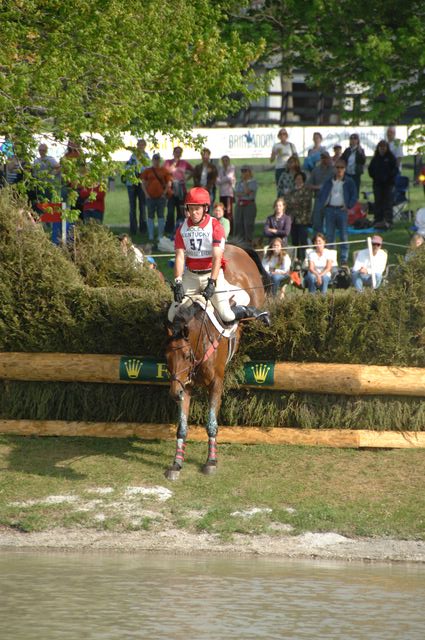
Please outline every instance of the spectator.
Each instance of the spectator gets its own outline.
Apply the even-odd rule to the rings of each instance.
[[[135,269],[145,264],[145,259],[149,269],[155,269],[157,268],[155,260],[150,255],[145,256],[144,252],[133,244],[131,238],[127,234],[123,234],[118,237],[123,254],[127,256],[133,262]]]
[[[332,259],[329,251],[326,247],[326,237],[318,231],[313,238],[313,244],[317,247],[308,254],[308,271],[305,277],[306,286],[311,294],[319,291],[323,294],[326,294],[331,277],[332,263]]]
[[[135,235],[138,230],[142,233],[146,233],[147,229],[146,214],[146,196],[140,181],[140,176],[149,162],[149,156],[146,150],[146,141],[140,138],[137,142],[136,150],[132,153],[125,167],[125,180],[128,194],[129,204],[129,218],[130,234]],[[139,209],[139,224],[137,217],[137,206]]]
[[[54,193],[59,186],[58,182],[60,171],[60,165],[56,159],[51,156],[47,155],[48,149],[47,144],[42,143],[38,146],[39,157],[34,160],[32,167],[32,175],[37,182],[31,200],[37,202],[44,199],[50,202],[57,202],[59,194]]]
[[[285,168],[290,157],[294,156],[298,158],[298,155],[294,144],[288,141],[288,134],[286,129],[282,128],[278,133],[279,142],[273,144],[270,160],[271,163],[275,162],[275,181],[277,187],[282,173]]]
[[[82,203],[82,212],[83,220],[86,224],[91,219],[92,219],[102,224],[103,223],[105,207],[105,195],[106,197],[105,189],[103,185],[98,184],[91,187],[81,187],[79,192]]]
[[[335,177],[327,179],[320,190],[318,198],[318,207],[324,208],[326,229],[329,243],[333,243],[335,240],[336,229],[338,229],[341,242],[341,266],[347,265],[349,249],[348,243],[348,210],[354,206],[357,200],[357,190],[354,181],[346,175],[346,165],[344,160],[340,159],[335,166]]]
[[[367,248],[362,250],[357,253],[352,271],[352,283],[357,291],[362,291],[364,286],[373,286],[373,282],[372,273],[374,273],[375,281],[374,289],[380,286],[387,262],[387,253],[382,248],[383,238],[378,235],[374,235],[371,240],[372,246],[372,256]]]
[[[417,253],[421,246],[422,247],[421,251],[423,251],[425,240],[423,236],[416,232],[412,237],[410,241],[408,250],[405,256],[405,261],[408,261],[413,258]]]
[[[158,220],[158,243],[163,236],[165,226],[164,213],[167,197],[171,193],[172,177],[169,171],[161,166],[161,158],[159,153],[155,153],[152,157],[152,166],[144,170],[141,176],[143,189],[146,197],[148,216],[147,224],[149,241],[153,243],[155,235],[155,227],[154,220],[156,212]]]
[[[415,215],[415,219],[414,224],[416,232],[420,235],[425,238],[425,207],[423,207],[418,209]]]
[[[334,176],[334,170],[329,153],[327,151],[323,151],[320,158],[320,162],[313,170],[307,180],[306,184],[307,188],[311,189],[314,195],[314,205],[312,217],[312,224],[314,232],[323,232],[323,225],[324,213],[318,204],[318,197],[321,187],[326,181]]]
[[[81,174],[85,174],[85,158],[80,145],[76,140],[69,139],[65,153],[60,160],[60,164],[62,175],[61,200],[66,203],[74,210],[78,210],[81,218],[83,217],[82,212],[83,207],[82,200],[79,193],[79,189]],[[73,192],[77,192],[77,198],[72,205],[69,201],[69,195]]]
[[[349,143],[349,147],[345,149],[341,157],[346,162],[346,173],[355,183],[357,191],[356,200],[360,191],[360,186],[361,176],[363,172],[366,161],[365,153],[363,149],[360,145],[359,135],[356,133],[350,134]]]
[[[286,246],[288,242],[288,238],[291,230],[291,219],[289,215],[286,215],[286,205],[285,201],[281,196],[275,200],[273,208],[274,213],[266,219],[264,226],[264,235],[268,238],[274,238],[279,237],[282,241],[282,246]]]
[[[193,171],[193,183],[195,187],[203,187],[210,193],[210,205],[213,205],[215,200],[216,188],[216,182],[218,174],[217,169],[213,162],[210,160],[211,152],[208,148],[204,148],[201,153],[202,162],[200,164],[196,165]]]
[[[395,179],[398,173],[397,160],[390,150],[388,142],[381,140],[376,147],[374,155],[368,167],[369,174],[373,181],[374,203],[374,227],[382,229],[391,229],[393,220],[393,206]]]
[[[341,157],[342,153],[342,147],[340,144],[336,144],[333,146],[333,150],[334,154],[331,158],[332,164],[335,165],[338,159]]]
[[[251,245],[253,241],[255,225],[255,220],[257,211],[255,199],[258,186],[250,167],[246,165],[241,167],[241,178],[237,183],[235,187],[235,193],[236,203],[234,225],[234,234],[239,239]]]
[[[327,150],[322,144],[323,138],[320,132],[313,132],[313,146],[308,150],[307,157],[305,158],[303,166],[306,171],[312,171],[316,165],[320,160],[322,151],[323,152]]]
[[[168,170],[172,177],[172,193],[168,199],[167,208],[167,217],[165,227],[165,232],[174,235],[175,227],[175,219],[179,224],[185,219],[184,206],[184,202],[187,190],[186,183],[188,179],[192,176],[193,168],[191,164],[182,158],[183,150],[181,146],[176,146],[173,150],[173,158],[165,161],[164,168]]]
[[[295,187],[293,191],[289,193],[286,200],[288,213],[292,220],[291,229],[291,233],[292,245],[297,247],[301,245],[302,248],[297,249],[297,256],[303,263],[306,251],[305,247],[308,243],[308,228],[311,223],[312,211],[312,191],[306,187],[306,178],[305,173],[301,172],[295,175]]]
[[[280,197],[284,196],[288,193],[294,189],[294,179],[295,175],[301,171],[300,163],[297,156],[291,156],[288,160],[286,166],[281,173],[277,187],[277,196]]]
[[[388,126],[386,133],[386,140],[388,144],[390,150],[396,158],[397,166],[401,173],[402,168],[401,163],[404,153],[403,152],[403,146],[401,140],[396,138],[396,128],[393,126]]]
[[[11,157],[6,160],[5,167],[5,180],[8,185],[13,185],[19,183],[23,178],[23,165],[17,155],[13,154]]]
[[[230,230],[232,230],[233,216],[234,186],[235,188],[236,179],[235,166],[231,164],[229,156],[225,155],[221,159],[221,165],[218,170],[217,184],[219,187],[219,195],[220,201],[224,206],[224,214],[226,219],[229,220],[230,226]]]
[[[214,217],[218,219],[220,223],[224,230],[225,236],[226,241],[230,232],[230,221],[224,217],[224,204],[221,202],[214,204]]]
[[[283,281],[288,280],[291,267],[291,260],[285,249],[281,237],[276,237],[270,242],[269,247],[263,260],[262,265],[266,271],[270,274],[272,281],[272,291],[273,295],[277,295],[279,286]]]

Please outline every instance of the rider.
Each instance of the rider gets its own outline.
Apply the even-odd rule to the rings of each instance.
[[[187,216],[183,224],[178,228],[175,238],[175,261],[174,274],[175,278],[173,288],[175,303],[171,305],[168,315],[169,322],[173,321],[178,306],[183,302],[191,304],[190,295],[202,294],[206,301],[210,300],[220,316],[223,322],[227,323],[246,318],[260,318],[264,323],[269,324],[268,313],[259,311],[256,307],[239,305],[231,307],[229,300],[231,294],[227,290],[229,286],[224,277],[225,260],[223,256],[225,244],[224,230],[218,219],[212,217],[208,214],[210,202],[210,196],[207,190],[201,187],[196,187],[189,190],[185,199],[185,204]]]

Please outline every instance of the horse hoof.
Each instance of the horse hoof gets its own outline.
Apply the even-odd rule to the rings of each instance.
[[[212,475],[216,474],[217,470],[217,464],[216,462],[208,461],[202,468],[202,473],[205,475]]]
[[[172,481],[178,480],[180,474],[181,468],[179,468],[174,465],[173,466],[168,468],[164,473],[165,478]]]

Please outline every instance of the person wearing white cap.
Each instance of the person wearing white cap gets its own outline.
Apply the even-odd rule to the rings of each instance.
[[[353,285],[357,291],[362,291],[364,286],[371,286],[376,289],[380,286],[387,262],[387,253],[382,248],[383,241],[382,237],[378,235],[374,235],[371,239],[372,252],[367,248],[358,252],[352,271],[352,281]],[[373,280],[372,273],[374,273],[375,285],[373,285]]]

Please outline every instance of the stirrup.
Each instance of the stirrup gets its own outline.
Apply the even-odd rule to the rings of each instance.
[[[261,322],[266,326],[270,327],[271,326],[271,322],[269,313],[266,311],[261,311],[255,316],[254,317]]]

